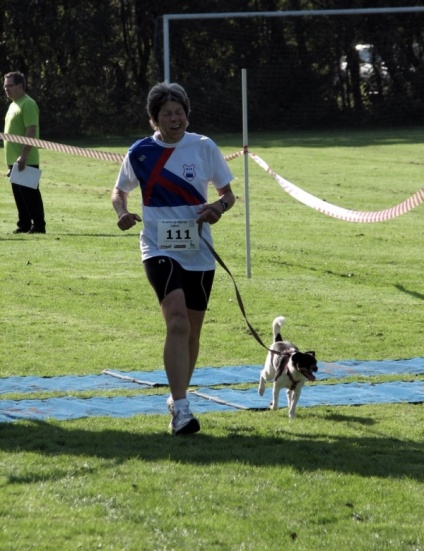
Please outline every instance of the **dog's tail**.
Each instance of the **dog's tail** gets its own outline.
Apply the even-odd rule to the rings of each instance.
[[[273,332],[274,342],[282,341],[283,340],[281,336],[281,328],[284,324],[285,323],[285,319],[283,316],[279,316],[274,319],[273,324]]]

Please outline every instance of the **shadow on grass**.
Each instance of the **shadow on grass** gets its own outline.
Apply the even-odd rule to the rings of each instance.
[[[318,420],[323,426],[322,433],[308,433],[303,422],[299,428],[302,432],[296,433],[296,424],[288,431],[285,426],[271,429],[268,433],[258,429],[262,420],[258,418],[257,427],[227,417],[219,421],[219,435],[208,434],[208,424],[214,422],[205,418],[204,432],[184,437],[172,437],[164,431],[149,430],[149,415],[139,420],[146,423],[146,430],[105,429],[95,430],[76,428],[68,424],[50,424],[46,422],[7,423],[0,426],[0,448],[1,452],[20,453],[28,452],[51,457],[60,455],[92,457],[114,461],[117,465],[136,458],[141,461],[173,461],[181,464],[203,466],[238,462],[257,467],[289,466],[302,474],[324,470],[370,477],[408,478],[423,481],[422,459],[424,455],[424,443],[389,437],[372,428],[376,423],[371,418],[329,413],[320,413]],[[337,423],[367,431],[365,436],[347,436],[330,434],[328,420],[332,426]],[[26,475],[22,480],[15,476],[11,483],[24,483],[37,481],[38,475],[34,472]]]
[[[346,131],[342,130],[288,131],[258,132],[249,132],[249,142],[253,148],[296,147],[320,148],[333,147],[363,147],[374,145],[416,144],[422,142],[423,129],[419,127],[391,128],[371,129],[366,131],[362,129]],[[49,140],[90,149],[101,149],[118,148],[122,149],[121,153],[125,154],[131,144],[141,137],[151,134],[151,130],[147,127],[138,134],[122,136],[95,136],[87,138],[61,140],[54,137]],[[220,133],[211,131],[206,133],[218,143],[220,147],[233,147],[242,149],[242,141],[239,133]]]
[[[139,237],[139,232],[135,232],[131,233],[115,233],[111,234],[99,233],[59,233],[53,235],[56,237],[86,237],[93,238],[91,237],[112,238],[118,238]]]
[[[415,298],[417,298],[421,300],[424,300],[424,294],[406,289],[403,285],[397,284],[395,286],[398,290]]]
[[[414,144],[421,143],[422,139],[422,128],[417,128],[413,129],[409,128],[405,128],[389,129],[388,128],[369,130],[365,132],[361,129],[349,131],[349,133],[338,130],[319,131],[275,132],[270,132],[262,133],[260,132],[250,133],[249,139],[250,149],[252,151],[256,148],[269,148],[282,147],[286,148],[295,147],[303,147],[320,149],[331,147],[364,147],[385,145],[408,144]],[[221,138],[219,144],[234,143],[236,137],[230,136],[227,138],[219,136]]]
[[[318,269],[310,265],[295,263],[284,261],[278,258],[271,258],[266,260],[269,264],[276,265],[279,269],[283,267],[299,269],[299,268],[306,272],[306,271],[332,276],[351,279],[355,275],[350,272],[345,273],[332,271],[327,269]]]
[[[62,238],[71,237],[76,237],[80,238],[85,237],[94,238],[92,237],[103,238],[120,238],[118,239],[133,237],[131,238],[135,238],[139,237],[139,232],[127,233],[116,233],[112,234],[98,233],[63,233],[56,232],[48,234],[38,235],[35,238],[36,239],[40,238],[46,240],[50,238],[54,240]],[[31,240],[35,240],[34,236],[22,236],[18,237],[14,236],[6,237],[0,237],[0,241],[12,241],[16,243],[27,243]]]

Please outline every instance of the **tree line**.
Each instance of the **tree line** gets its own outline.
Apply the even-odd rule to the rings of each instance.
[[[241,126],[241,69],[246,67],[248,74],[249,126],[251,130],[361,126],[377,124],[415,124],[421,121],[424,113],[424,13],[399,13],[374,15],[270,18],[260,17],[170,22],[171,80],[176,80],[186,87],[193,105],[192,124],[202,130],[235,131]],[[224,10],[220,0],[53,0],[0,0],[1,27],[0,62],[3,75],[12,70],[21,70],[28,78],[28,92],[40,105],[43,136],[78,136],[90,134],[132,134],[148,129],[145,106],[148,89],[164,77],[162,21],[163,14],[192,13],[243,12],[369,8],[369,1],[358,0],[226,0]],[[375,0],[372,7],[424,6],[424,1]]]

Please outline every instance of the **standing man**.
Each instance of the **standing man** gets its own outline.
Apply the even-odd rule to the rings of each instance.
[[[33,138],[39,138],[39,109],[36,103],[26,92],[26,82],[23,74],[17,71],[6,74],[4,78],[4,89],[7,97],[11,102],[6,115],[4,132],[10,134]],[[19,216],[16,229],[12,233],[46,233],[43,202],[39,188],[35,189],[12,183],[12,189]],[[27,166],[39,168],[39,152],[37,147],[5,141],[4,145],[6,161],[10,172],[14,163],[18,164],[19,172]]]

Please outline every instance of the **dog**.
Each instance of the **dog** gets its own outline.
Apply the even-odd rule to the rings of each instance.
[[[260,374],[258,393],[262,396],[264,393],[266,383],[273,381],[272,401],[270,404],[270,409],[274,410],[278,409],[279,392],[282,388],[286,388],[288,407],[288,414],[291,419],[295,418],[295,410],[300,397],[301,391],[306,381],[315,381],[314,373],[318,371],[317,362],[314,351],[300,352],[298,348],[291,342],[283,340],[281,336],[281,328],[285,322],[285,318],[281,316],[274,318],[272,327],[274,340],[269,349],[264,366]]]

